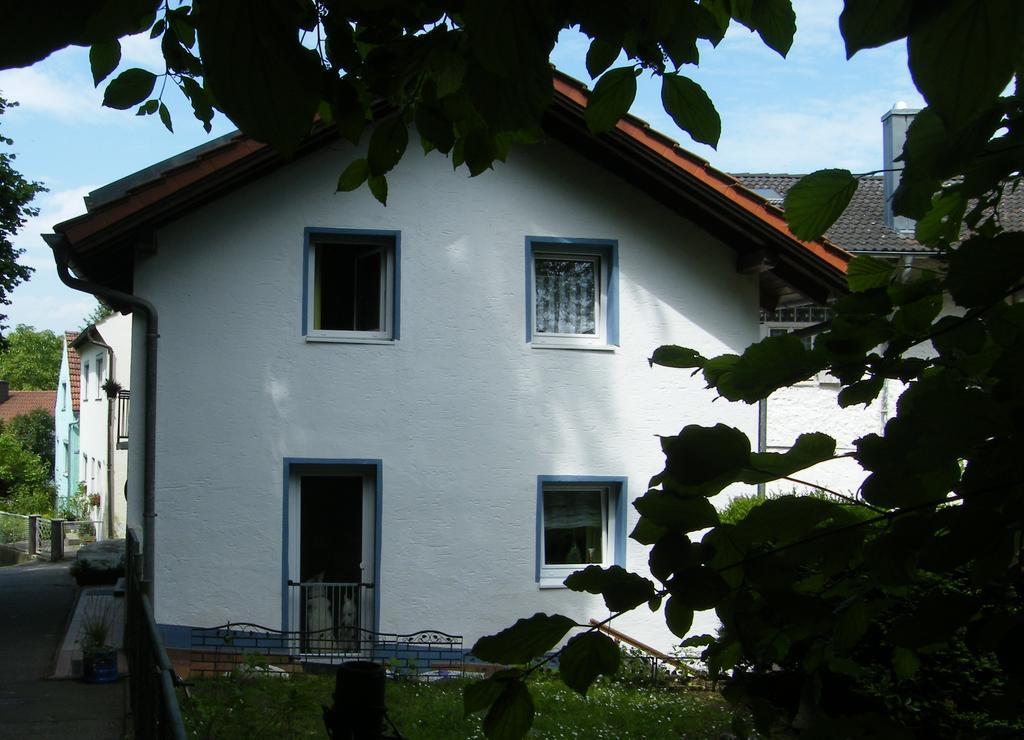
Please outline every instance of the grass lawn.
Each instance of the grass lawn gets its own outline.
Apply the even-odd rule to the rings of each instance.
[[[543,678],[531,682],[536,708],[532,738],[713,738],[729,727],[730,711],[718,694],[663,687],[637,687],[599,680],[585,699],[554,679]],[[320,705],[331,705],[334,677],[296,674],[289,678],[229,678],[197,680],[191,690],[191,699],[179,695],[189,737],[231,739],[326,737]],[[466,682],[459,680],[431,683],[391,680],[387,684],[387,704],[391,718],[403,736],[412,740],[435,738],[447,740],[483,737],[480,715],[462,719],[462,689]]]

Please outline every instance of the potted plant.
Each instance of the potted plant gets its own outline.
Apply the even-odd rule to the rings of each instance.
[[[92,507],[99,507],[101,502],[101,497],[99,493],[89,494],[89,502]]]
[[[122,390],[122,386],[111,378],[109,378],[101,385],[108,398],[112,399],[116,397],[118,393]]]
[[[102,607],[93,608],[86,612],[82,624],[79,641],[82,652],[82,679],[88,683],[111,683],[119,678],[117,664],[117,650],[111,644],[112,615],[108,604],[104,603]]]

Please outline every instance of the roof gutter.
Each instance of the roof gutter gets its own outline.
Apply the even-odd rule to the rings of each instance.
[[[147,324],[145,348],[145,383],[144,406],[145,423],[144,438],[143,527],[143,561],[144,589],[152,602],[154,598],[155,578],[155,470],[156,400],[158,317],[156,309],[153,304],[142,298],[73,276],[69,268],[71,249],[70,241],[62,234],[49,234],[44,237],[53,251],[58,274],[62,282],[70,288],[103,298],[114,304],[131,306],[145,315]]]

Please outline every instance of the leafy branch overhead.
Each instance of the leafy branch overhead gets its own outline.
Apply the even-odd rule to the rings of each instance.
[[[991,736],[1021,734],[1024,639],[1021,556],[1024,533],[1024,239],[1005,202],[1021,185],[1024,115],[1019,76],[1024,67],[1024,17],[1017,0],[845,0],[840,22],[848,56],[891,42],[906,43],[911,75],[927,104],[909,128],[893,210],[916,221],[916,239],[930,249],[928,261],[905,265],[879,254],[850,260],[847,287],[809,347],[792,335],[769,337],[739,353],[709,357],[694,349],[667,345],[653,351],[650,364],[699,377],[726,402],[757,403],[779,389],[828,372],[844,407],[883,401],[894,411],[883,429],[840,451],[834,438],[817,430],[800,434],[786,453],[759,452],[738,428],[689,424],[660,440],[665,463],[633,506],[631,539],[648,550],[647,563],[582,569],[565,580],[567,589],[601,596],[611,617],[639,607],[661,612],[669,631],[684,641],[697,611],[714,609],[722,627],[718,636],[689,637],[732,701],[749,710],[761,735],[796,730],[817,737]],[[74,3],[57,15],[43,3],[11,3],[0,25],[0,68],[29,64],[68,44],[89,46],[93,76],[107,104],[171,122],[162,95],[179,89],[207,129],[216,110],[286,155],[295,152],[316,121],[355,143],[367,138],[365,153],[339,173],[338,190],[366,187],[384,203],[389,174],[408,153],[413,128],[424,152],[439,151],[476,176],[504,158],[513,144],[535,141],[552,94],[551,51],[561,28],[578,27],[590,40],[585,64],[595,81],[584,118],[595,135],[610,130],[628,112],[642,75],[661,77],[662,102],[672,119],[696,140],[716,144],[722,125],[712,102],[686,71],[736,23],[785,56],[797,27],[790,0],[656,0],[641,3],[526,0],[464,0],[454,3],[206,0],[170,4],[149,0],[94,0]],[[535,712],[527,681],[539,665],[558,665],[563,682],[581,693],[618,667],[618,653],[607,636],[566,616],[539,613],[475,644],[478,659],[508,666],[465,690],[465,712],[483,712],[488,737],[518,738],[528,733]],[[858,463],[868,477],[855,495],[785,496],[760,502],[744,515],[725,522],[711,499],[724,492],[776,481],[796,482],[804,470],[841,458]],[[859,174],[827,168],[793,186],[783,206],[793,234],[807,241],[825,234],[856,194]],[[164,70],[121,69],[120,37],[147,31],[164,53]],[[16,227],[28,212],[24,197],[13,215]]]
[[[476,176],[504,159],[511,143],[535,140],[541,118],[552,98],[551,52],[561,29],[577,27],[592,40],[587,65],[596,80],[585,121],[596,134],[611,129],[633,104],[638,75],[663,76],[663,105],[678,125],[696,140],[716,146],[722,125],[711,99],[682,69],[699,62],[701,42],[717,45],[733,21],[755,32],[783,56],[792,44],[796,24],[788,0],[752,3],[728,0],[618,4],[532,0],[470,0],[451,2],[338,3],[309,1],[252,3],[247,0],[195,0],[191,3],[150,0],[95,0],[76,4],[73,12],[52,14],[43,5],[21,4],[5,12],[0,37],[0,69],[29,64],[67,45],[87,45],[95,84],[105,84],[103,105],[157,116],[169,130],[173,125],[163,96],[176,89],[190,101],[196,117],[208,131],[216,110],[224,114],[244,132],[289,156],[301,143],[318,119],[355,143],[371,125],[389,132],[372,134],[365,165],[351,165],[339,178],[339,189],[352,190],[365,184],[382,203],[387,197],[387,176],[406,152],[397,132],[415,128],[425,151],[437,150]],[[122,68],[120,38],[145,31],[161,48],[165,69]],[[613,65],[622,56],[626,66]]]

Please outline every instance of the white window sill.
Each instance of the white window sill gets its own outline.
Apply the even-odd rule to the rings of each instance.
[[[563,349],[604,352],[613,352],[617,351],[618,347],[613,345],[576,343],[569,341],[557,341],[541,342],[535,341],[530,343],[533,349]]]
[[[343,337],[333,336],[307,335],[303,339],[308,343],[333,343],[356,344],[391,345],[396,344],[396,339],[379,337]]]
[[[538,588],[543,590],[550,589],[556,589],[567,590],[567,588],[564,584],[564,578],[560,580],[542,577],[538,584]]]

